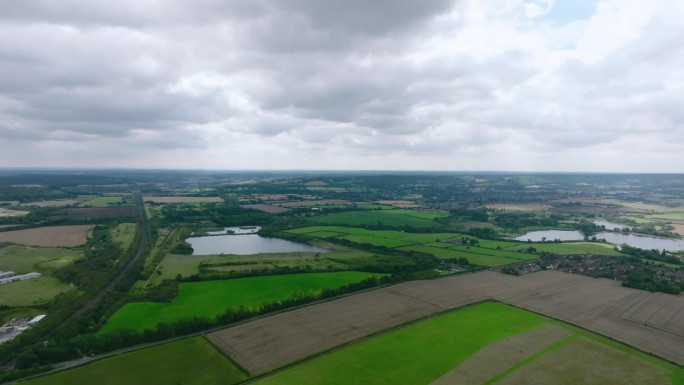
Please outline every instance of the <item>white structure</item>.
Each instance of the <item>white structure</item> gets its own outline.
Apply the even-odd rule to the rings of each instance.
[[[14,275],[4,278],[0,278],[0,285],[9,283],[13,282],[26,280],[40,277],[41,275],[42,274],[35,272],[30,273],[21,275]]]
[[[39,315],[28,321],[28,325],[32,326],[39,322],[40,321],[47,316],[44,314],[41,315]]]
[[[0,271],[0,279],[1,279],[13,276],[15,275],[15,272],[11,271],[4,271],[6,272]]]

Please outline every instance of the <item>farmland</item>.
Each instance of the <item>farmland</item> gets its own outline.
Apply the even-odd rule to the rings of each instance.
[[[29,211],[25,211],[19,210],[9,209],[2,207],[0,207],[0,218],[5,217],[18,217],[25,216],[29,214]]]
[[[136,233],[137,225],[134,223],[121,223],[114,228],[111,232],[112,239],[114,243],[125,249],[130,246],[134,239]]]
[[[106,207],[112,205],[121,204],[123,201],[122,197],[118,196],[100,196],[98,197],[84,197],[80,202],[80,206],[85,207]]]
[[[268,317],[212,333],[209,337],[251,373],[263,373],[287,364],[405,323],[444,311],[487,299],[493,299],[568,322],[628,344],[680,364],[684,364],[684,335],[663,333],[661,329],[677,332],[683,330],[684,320],[667,316],[684,310],[684,296],[669,296],[673,300],[665,305],[657,303],[661,300],[661,295],[622,287],[616,281],[592,278],[551,271],[547,271],[517,277],[492,272],[483,272],[429,281],[414,281],[351,296]],[[636,313],[624,316],[650,320],[648,326],[623,319],[623,314],[638,302],[642,305]],[[297,336],[297,344],[292,343],[292,336]],[[666,305],[669,310],[660,314]]]
[[[218,352],[202,337],[195,337],[107,358],[86,365],[49,376],[27,381],[21,383],[28,385],[49,385],[82,383],[87,384],[117,385],[121,384],[134,385],[154,385],[181,384],[196,385],[233,384],[245,379],[247,375],[231,362]]]
[[[60,282],[55,278],[47,276],[42,276],[33,279],[0,285],[0,305],[13,306],[27,306],[43,304],[50,300],[60,293],[72,290],[70,286]]]
[[[656,360],[630,349],[616,349],[606,340],[528,312],[496,303],[489,302],[460,309],[363,341],[303,363],[257,382],[261,384],[319,384],[324,383],[347,384],[404,384],[408,385],[435,384],[469,384],[499,381],[506,383],[532,383],[524,381],[512,381],[508,376],[530,378],[538,374],[546,380],[533,383],[633,384],[668,384],[680,372],[677,367]],[[563,362],[563,367],[549,371],[540,361]],[[568,360],[573,354],[584,353],[581,360]],[[573,371],[582,373],[572,375],[569,381],[565,376]]]
[[[154,329],[158,323],[165,322],[169,323],[195,316],[213,318],[223,313],[226,309],[239,307],[256,308],[263,304],[287,299],[297,295],[318,291],[324,288],[335,288],[351,283],[357,282],[376,274],[356,272],[340,272],[336,273],[317,273],[269,276],[213,281],[182,283],[177,297],[170,303],[137,302],[127,304],[114,314],[100,332],[106,332],[110,330],[126,328],[142,331],[147,328]]]
[[[414,228],[436,228],[440,225],[432,220],[447,216],[444,214],[403,209],[394,209],[392,210],[378,210],[352,211],[322,215],[322,216],[311,217],[310,221],[317,224],[330,225],[357,226],[384,226],[388,228],[401,228],[405,227]]]
[[[223,202],[223,199],[219,197],[203,197],[181,196],[145,196],[144,199],[145,202],[161,203],[165,204],[182,203],[210,203]]]
[[[8,242],[30,246],[49,247],[72,247],[81,245],[86,242],[86,233],[95,225],[74,225],[72,226],[51,226],[3,232],[0,232],[0,242]]]

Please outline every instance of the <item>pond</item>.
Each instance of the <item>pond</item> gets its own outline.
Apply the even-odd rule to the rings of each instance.
[[[618,245],[625,243],[631,246],[646,249],[665,249],[669,251],[684,250],[684,240],[678,239],[657,237],[631,233],[629,234],[604,231],[591,236],[600,239],[604,239],[608,242]],[[544,236],[548,242],[557,239],[564,241],[575,241],[585,239],[580,231],[551,230],[543,230],[529,232],[514,239],[526,242],[528,239],[534,242],[540,242]]]
[[[584,238],[583,234],[576,230],[543,230],[539,231],[535,231],[529,232],[514,239],[521,241],[526,241],[530,240],[534,242],[541,242],[545,238],[546,241],[552,241],[556,239],[560,239],[562,241],[568,241],[583,240]]]
[[[604,220],[597,220],[593,222],[593,223],[598,226],[604,226],[606,230],[613,230],[616,228],[622,229],[624,228],[628,228],[631,230],[632,226],[624,224],[621,224]]]
[[[225,254],[248,255],[264,253],[307,252],[318,252],[322,253],[330,251],[321,247],[289,241],[284,239],[263,237],[257,234],[249,234],[245,235],[220,235],[196,237],[187,238],[187,242],[191,244],[194,250],[193,255],[206,255]]]

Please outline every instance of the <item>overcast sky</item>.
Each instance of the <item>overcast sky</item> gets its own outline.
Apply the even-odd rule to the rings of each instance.
[[[335,0],[128,0],[106,1],[70,0],[0,0],[0,167],[111,167],[245,169],[355,169],[684,172],[684,0]]]

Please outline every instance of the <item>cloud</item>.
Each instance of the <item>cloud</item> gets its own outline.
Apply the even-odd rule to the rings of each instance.
[[[679,43],[684,37],[684,4],[667,0],[645,2],[614,0],[560,2],[551,0],[384,0],[380,1],[282,0],[121,1],[114,5],[101,2],[27,0],[0,4],[0,146],[27,150],[0,152],[0,163],[9,166],[74,166],[218,168],[343,168],[641,171],[684,171],[676,162],[662,162],[667,156],[675,160],[684,145],[682,103],[684,51]]]

